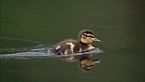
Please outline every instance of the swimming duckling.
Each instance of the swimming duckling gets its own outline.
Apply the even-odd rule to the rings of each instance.
[[[88,56],[84,57],[83,56],[80,60],[80,68],[87,71],[91,70],[94,65],[98,63],[100,63],[101,60],[94,60],[92,59]]]
[[[80,30],[79,36],[79,40],[75,40],[69,39],[70,40],[65,40],[55,45],[51,51],[56,54],[59,55],[67,55],[79,52],[84,52],[90,50],[94,48],[92,45],[93,42],[97,41],[98,42],[102,42],[100,40],[96,38],[93,32],[94,31],[88,30],[82,30],[81,32]]]

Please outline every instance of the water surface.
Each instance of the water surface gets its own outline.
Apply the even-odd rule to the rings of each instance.
[[[99,59],[103,59],[101,63],[94,66],[93,70],[86,72],[82,72],[79,68],[79,63],[72,63],[66,62],[58,58],[43,58],[21,59],[1,59],[0,64],[0,78],[1,82],[91,82],[144,82],[145,80],[145,44],[144,40],[145,30],[145,8],[144,1],[140,0],[93,0],[40,0],[1,0],[1,18],[0,37],[6,37],[13,38],[23,40],[28,40],[33,42],[0,39],[1,50],[8,50],[13,48],[13,50],[29,49],[35,47],[40,43],[32,43],[36,41],[46,45],[52,45],[60,41],[68,38],[72,38],[77,39],[78,37],[77,35],[80,30],[87,28],[93,30],[98,38],[102,40],[102,43],[94,43],[94,46],[98,47],[105,52],[100,55],[94,57]]]

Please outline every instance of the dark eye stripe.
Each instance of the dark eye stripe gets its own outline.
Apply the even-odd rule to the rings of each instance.
[[[90,66],[86,66],[83,68],[91,67],[95,65],[88,65]]]
[[[87,37],[95,38],[94,37],[94,36],[84,35]]]

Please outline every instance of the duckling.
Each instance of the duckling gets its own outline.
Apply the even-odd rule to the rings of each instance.
[[[86,57],[82,57],[80,60],[80,68],[87,71],[91,70],[95,64],[100,63],[101,60],[94,60],[89,57],[90,56],[84,56]]]
[[[65,40],[61,42],[56,44],[52,49],[51,51],[56,54],[59,55],[67,55],[79,52],[84,52],[90,50],[94,48],[92,45],[93,42],[98,41],[96,42],[101,42],[101,40],[97,39],[95,36],[93,31],[89,30],[83,30],[79,32],[79,40],[75,40],[71,39]]]

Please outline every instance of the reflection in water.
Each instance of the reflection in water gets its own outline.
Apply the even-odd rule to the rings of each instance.
[[[87,71],[91,70],[94,65],[100,63],[101,60],[95,60],[88,56],[84,56],[86,57],[81,57],[80,62],[80,68]]]

